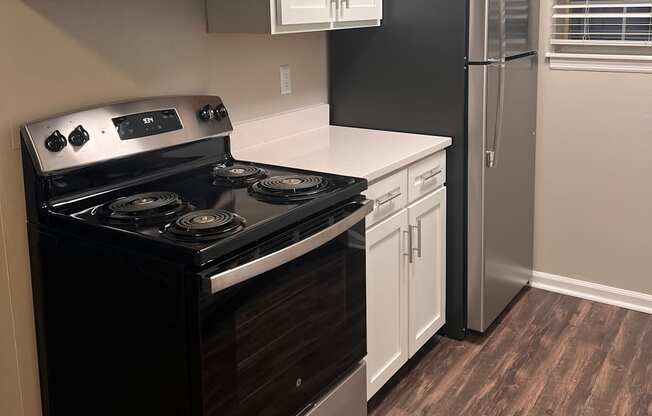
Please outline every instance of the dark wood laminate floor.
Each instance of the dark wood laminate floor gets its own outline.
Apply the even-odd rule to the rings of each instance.
[[[369,414],[374,416],[443,415],[449,416],[572,415],[590,416],[615,415],[652,415],[652,316],[628,310],[534,289],[526,289],[487,335],[473,334],[463,342],[436,337],[371,400]]]

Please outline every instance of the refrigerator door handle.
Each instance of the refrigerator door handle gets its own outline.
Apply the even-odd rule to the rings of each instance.
[[[501,138],[503,130],[505,95],[506,70],[505,66],[506,58],[506,9],[505,0],[499,0],[499,29],[500,35],[499,48],[500,58],[496,62],[499,72],[498,83],[499,81],[496,114],[496,119],[493,142],[491,148],[487,147],[485,154],[486,158],[486,166],[493,169],[497,164],[500,147]]]
[[[506,73],[505,63],[500,63],[498,66],[499,73],[498,82],[499,82],[498,89],[498,95],[496,113],[496,122],[494,130],[494,135],[492,147],[486,151],[486,164],[488,168],[492,168],[496,167],[500,148],[500,144],[503,132],[504,116],[505,93]]]

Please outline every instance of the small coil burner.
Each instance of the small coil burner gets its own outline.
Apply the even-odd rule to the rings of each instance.
[[[215,185],[219,185],[231,187],[246,187],[267,176],[265,170],[254,166],[246,165],[234,165],[225,167],[218,166],[213,169],[212,173],[212,177]]]
[[[142,225],[162,223],[167,222],[191,209],[178,195],[172,192],[151,192],[120,198],[102,206],[98,210],[98,214],[101,219],[108,223],[135,225]]]
[[[252,194],[260,199],[270,202],[290,203],[298,201],[304,201],[312,199],[316,197],[323,192],[329,189],[330,184],[325,178],[318,176],[292,175],[294,176],[279,176],[267,178],[259,181],[253,184],[250,189]]]
[[[231,212],[217,209],[209,209],[190,212],[180,217],[166,228],[167,233],[174,238],[185,241],[208,241],[226,237],[236,233],[243,229],[246,223],[245,219]]]

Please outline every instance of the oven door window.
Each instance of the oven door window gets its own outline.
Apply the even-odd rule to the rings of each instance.
[[[229,415],[288,415],[296,413],[308,405],[344,372],[366,355],[364,221],[335,239],[315,250],[287,264],[234,287],[204,299],[201,311],[204,411],[206,416]]]

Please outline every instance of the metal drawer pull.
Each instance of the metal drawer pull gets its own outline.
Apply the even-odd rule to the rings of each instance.
[[[364,200],[358,209],[340,221],[303,240],[261,258],[209,277],[210,285],[210,293],[214,294],[260,275],[292,261],[314,250],[336,238],[364,219],[373,210],[373,206],[369,200]]]
[[[413,229],[417,229],[417,234],[418,246],[413,248],[411,246],[411,250],[416,251],[419,259],[420,258],[422,257],[422,223],[420,219],[418,221],[418,225],[416,226],[409,226]]]
[[[388,193],[384,196],[380,198],[376,199],[376,207],[380,207],[398,198],[402,195],[402,193],[399,188],[389,193]]]
[[[441,173],[442,173],[442,169],[441,168],[437,168],[430,171],[429,171],[427,176],[422,177],[422,181],[425,182],[427,182],[434,178]]]

